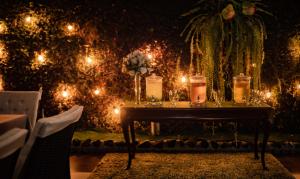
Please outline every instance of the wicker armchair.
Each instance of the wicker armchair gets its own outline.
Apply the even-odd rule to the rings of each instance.
[[[70,177],[69,157],[71,141],[76,123],[80,118],[83,110],[83,106],[78,106],[76,105],[69,110],[61,114],[47,118],[43,118],[38,120],[36,126],[31,134],[27,142],[21,152],[16,165],[14,176],[13,178],[48,179],[69,179]]]
[[[0,102],[1,100],[0,107],[0,113],[3,114],[26,114],[28,117],[28,128],[32,131],[36,123],[39,104],[39,102],[41,98],[42,93],[42,89],[41,87],[39,91],[0,91]]]
[[[0,178],[6,179],[10,179],[12,177],[15,165],[21,148],[23,147],[28,131],[27,129],[23,129],[15,128],[8,131],[7,131],[0,136],[0,165],[1,171]]]

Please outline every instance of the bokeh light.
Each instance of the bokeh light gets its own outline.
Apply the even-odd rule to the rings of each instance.
[[[4,21],[0,21],[0,34],[6,34],[8,30],[6,23]]]
[[[72,36],[77,34],[79,29],[79,25],[75,23],[65,23],[67,24],[63,24],[63,30],[66,36]]]
[[[8,55],[8,52],[7,52],[5,43],[2,41],[0,41],[0,63],[5,63],[7,59]]]
[[[55,90],[53,95],[56,102],[58,102],[68,106],[74,104],[73,98],[74,99],[76,97],[78,92],[77,91],[76,87],[73,85],[66,84],[62,83],[60,83]]]

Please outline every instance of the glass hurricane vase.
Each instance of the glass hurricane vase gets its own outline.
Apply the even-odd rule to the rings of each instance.
[[[134,79],[134,84],[135,90],[134,88],[135,94],[135,104],[140,104],[141,102],[141,77],[140,73],[136,73]]]

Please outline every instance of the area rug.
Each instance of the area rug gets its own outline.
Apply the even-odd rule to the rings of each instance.
[[[268,178],[277,179],[292,179],[294,178],[289,172],[273,155],[269,154],[266,155],[266,161],[269,171],[263,171],[260,160],[254,160],[253,153],[220,153],[190,154],[182,153],[178,154],[158,153],[138,153],[132,163],[131,170],[125,170],[127,162],[127,153],[109,153],[104,156],[89,177],[89,179],[153,179],[163,179],[167,178],[174,179],[178,178],[189,179],[204,179],[208,178],[237,179],[270,179]]]

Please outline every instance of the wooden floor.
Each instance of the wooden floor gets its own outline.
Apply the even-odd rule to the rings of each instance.
[[[100,160],[105,154],[101,154],[99,155],[75,155],[70,157],[71,177],[71,179],[86,179],[99,162]],[[282,156],[276,158],[294,175],[296,179],[300,179],[300,154],[296,154],[298,155],[294,155]]]

